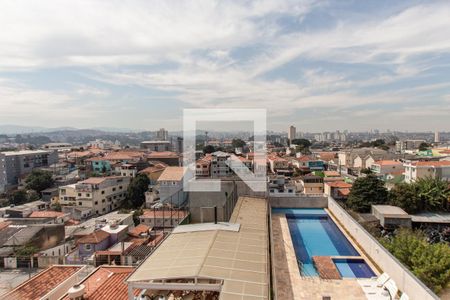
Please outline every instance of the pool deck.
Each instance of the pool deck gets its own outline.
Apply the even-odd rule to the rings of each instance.
[[[323,296],[328,296],[332,299],[367,299],[363,291],[355,279],[327,280],[316,277],[307,277],[301,276],[296,257],[287,221],[284,214],[278,214],[272,214],[271,226],[272,224],[273,246],[272,260],[273,266],[273,279],[275,298],[279,300],[286,299],[300,299],[311,300],[316,299],[321,300]],[[343,230],[344,234],[348,237]],[[352,244],[354,243],[349,239]]]

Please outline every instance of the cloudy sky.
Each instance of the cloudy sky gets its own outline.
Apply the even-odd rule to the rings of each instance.
[[[162,127],[172,130],[181,129],[183,108],[267,108],[269,128],[276,130],[287,130],[288,125],[293,124],[303,131],[315,131],[340,129],[363,130],[372,128],[410,130],[450,130],[450,1],[314,0],[212,1],[112,1],[46,1],[0,0],[0,124],[55,127],[70,126],[81,128],[96,127],[112,127],[150,130]]]

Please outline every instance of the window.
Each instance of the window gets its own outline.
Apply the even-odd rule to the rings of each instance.
[[[105,194],[105,193],[104,189],[102,192],[101,190],[101,194]]]
[[[78,205],[81,206],[82,206],[82,202],[78,202]]]
[[[97,205],[98,203],[98,201],[94,201],[96,202],[93,204]]]
[[[80,193],[78,193],[78,195],[80,198],[82,194]]]
[[[90,194],[88,193],[85,195],[88,197],[90,197]]]
[[[102,199],[102,203],[105,203],[105,199]]]
[[[124,187],[120,186],[119,185],[119,189],[122,189]]]
[[[116,188],[113,188],[112,191],[116,191]]]
[[[84,248],[86,251],[91,251],[92,247],[91,244],[86,244],[85,243]]]

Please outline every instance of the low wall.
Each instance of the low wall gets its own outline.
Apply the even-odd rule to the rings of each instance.
[[[394,280],[400,290],[408,295],[410,300],[425,300],[438,299],[440,298],[436,295],[418,279],[405,267],[368,232],[347,213],[333,198],[329,197],[328,200],[328,209],[333,214],[367,254],[376,264]]]
[[[269,202],[271,207],[284,208],[326,208],[328,204],[328,199],[324,196],[296,196],[294,197],[269,197]]]

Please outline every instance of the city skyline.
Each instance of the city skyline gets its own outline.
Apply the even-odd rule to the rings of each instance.
[[[450,108],[450,85],[446,80],[449,71],[450,45],[448,37],[450,3],[439,1],[396,3],[389,1],[341,1],[334,3],[319,0],[297,1],[266,1],[258,2],[174,2],[154,3],[138,1],[67,3],[63,6],[46,0],[35,3],[16,1],[4,3],[0,12],[0,24],[4,29],[0,34],[0,123],[50,127],[112,127],[136,129],[165,127],[169,130],[180,130],[182,121],[182,108],[268,108],[268,127],[274,130],[285,130],[286,124],[291,123],[305,131],[325,131],[336,127],[359,131],[375,128],[420,131],[450,130],[448,115]]]

